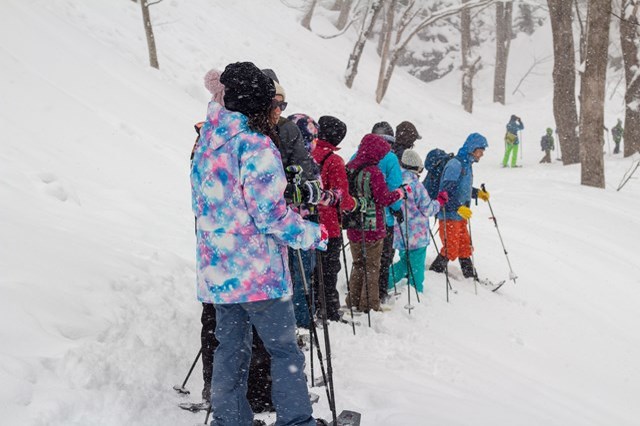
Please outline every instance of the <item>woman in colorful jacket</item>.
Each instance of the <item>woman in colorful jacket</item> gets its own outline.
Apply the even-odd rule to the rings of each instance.
[[[399,250],[400,260],[394,263],[389,273],[389,288],[393,287],[402,279],[406,277],[419,292],[423,291],[426,254],[427,247],[430,241],[429,234],[429,217],[435,215],[440,211],[440,207],[448,201],[448,194],[444,191],[440,192],[436,200],[430,198],[426,189],[419,181],[419,176],[423,169],[423,163],[418,153],[410,149],[406,149],[403,153],[401,164],[402,168],[403,186],[411,188],[411,194],[405,199],[404,218],[404,223],[395,225],[393,243],[394,249]]]
[[[446,191],[449,199],[438,214],[438,218],[440,223],[439,234],[443,245],[439,254],[429,268],[436,272],[445,272],[448,261],[459,258],[462,271],[465,278],[472,278],[477,276],[471,258],[473,250],[466,222],[471,218],[472,213],[470,206],[472,198],[479,198],[485,201],[489,201],[489,193],[473,187],[473,172],[472,165],[481,159],[488,144],[485,137],[477,133],[471,133],[455,157],[448,161],[444,168],[440,181],[439,191]]]
[[[380,170],[378,164],[390,150],[390,146],[382,137],[372,134],[366,134],[362,140],[354,159],[349,162],[346,167],[353,173],[360,169],[363,176],[362,182],[368,181],[368,185],[363,184],[360,188],[362,193],[369,194],[374,204],[373,220],[367,220],[364,229],[347,229],[347,236],[351,243],[350,247],[353,261],[347,305],[361,311],[380,310],[379,283],[379,270],[383,241],[386,234],[384,215],[384,207],[404,198],[405,191],[401,188],[390,191]],[[352,190],[351,195],[356,195]]]
[[[320,226],[305,221],[287,206],[283,197],[286,181],[276,143],[277,139],[268,121],[269,109],[275,93],[274,83],[250,62],[228,64],[219,81],[225,86],[224,107],[214,101],[210,103],[198,146],[195,150],[191,173],[192,208],[197,220],[197,283],[198,299],[202,302],[215,304],[217,323],[216,334],[219,344],[214,359],[212,386],[212,425],[252,425],[253,415],[247,399],[247,375],[250,357],[251,325],[255,327],[272,358],[273,398],[279,424],[315,426],[304,375],[304,357],[296,343],[295,322],[291,300],[290,276],[287,266],[287,246],[305,249],[314,247],[325,248],[325,243]]]

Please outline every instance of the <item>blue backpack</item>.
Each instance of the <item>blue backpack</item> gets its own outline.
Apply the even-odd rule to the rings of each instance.
[[[432,199],[436,199],[439,191],[441,175],[447,162],[454,157],[454,153],[449,153],[437,148],[430,151],[425,158],[424,166],[428,173],[422,184],[426,189],[430,198]]]

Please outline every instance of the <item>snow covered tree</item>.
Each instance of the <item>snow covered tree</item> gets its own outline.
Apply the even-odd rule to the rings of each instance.
[[[510,46],[510,42],[512,37],[512,11],[513,3],[500,1],[496,3],[496,54],[494,76],[494,86],[493,101],[505,105],[505,95],[506,77],[508,58]]]
[[[640,25],[638,17],[638,13],[640,5],[640,1],[636,0],[623,0],[621,5],[620,22],[620,37],[623,57],[625,78],[626,82],[625,99],[625,109],[624,132],[623,138],[624,144],[624,156],[627,157],[637,152],[640,152]]]
[[[352,87],[354,81],[358,71],[358,65],[367,40],[372,30],[378,15],[380,13],[382,6],[382,0],[372,0],[366,11],[358,37],[351,54],[349,58],[345,74],[345,83],[348,88]]]
[[[148,0],[140,0],[142,12],[143,21],[148,48],[148,52],[149,56],[150,66],[154,68],[159,69],[159,65],[157,52],[155,43],[155,39],[149,11],[149,7],[162,1],[163,0],[158,0],[151,2]]]
[[[301,25],[308,30],[311,31],[311,29],[310,25],[313,15],[317,2],[317,0],[310,0],[305,13],[301,21]]]
[[[464,110],[469,113],[472,113],[473,107],[473,79],[478,69],[478,65],[480,57],[473,59],[471,56],[471,18],[470,9],[465,8],[460,11],[461,19],[461,39],[462,81],[461,100]],[[470,0],[462,0],[464,5]]]
[[[562,159],[564,166],[580,162],[580,148],[577,133],[578,121],[575,90],[575,65],[574,44],[572,28],[572,5],[570,1],[562,0],[547,0],[549,8],[553,37],[554,62],[553,73],[554,90],[553,103],[554,116],[557,128],[557,132],[562,153]]]
[[[581,147],[580,151],[581,163],[581,184],[601,188],[605,187],[604,172],[603,145],[604,109],[606,76],[608,60],[609,34],[611,5],[611,0],[589,0],[587,16],[585,62],[585,67],[581,82],[580,133]]]

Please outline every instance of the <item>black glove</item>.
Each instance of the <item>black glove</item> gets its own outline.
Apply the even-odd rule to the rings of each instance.
[[[312,180],[310,181],[306,181],[301,185],[301,189],[303,197],[303,201],[308,204],[317,205],[321,199],[322,189],[320,181],[316,180]]]
[[[404,221],[404,217],[403,213],[401,209],[397,210],[390,209],[391,213],[395,218],[398,224],[402,224]]]
[[[297,205],[301,204],[302,200],[302,193],[299,187],[292,183],[288,183],[285,190],[284,195],[285,201],[289,204]]]

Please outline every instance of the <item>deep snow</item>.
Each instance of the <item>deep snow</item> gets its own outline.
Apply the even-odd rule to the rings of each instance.
[[[490,103],[492,70],[489,65],[477,75],[475,112],[472,116],[461,111],[458,72],[427,86],[398,69],[383,104],[373,102],[379,63],[369,44],[352,91],[341,84],[354,33],[325,41],[296,24],[300,13],[281,2],[241,1],[169,0],[152,7],[161,66],[159,72],[148,67],[139,6],[131,1],[5,0],[0,5],[0,201],[0,425],[57,425],[194,424],[204,418],[178,409],[171,386],[182,381],[199,347],[199,306],[195,299],[194,242],[188,176],[188,157],[194,137],[192,124],[204,117],[208,97],[201,80],[208,68],[243,59],[275,69],[288,94],[289,113],[328,114],[342,118],[350,126],[342,153],[346,159],[373,123],[385,119],[395,125],[404,119],[414,122],[423,136],[416,149],[423,155],[435,146],[456,151],[468,133],[478,130],[489,138],[490,148],[475,169],[475,183],[485,182],[518,280],[495,294],[459,280],[451,281],[457,291],[446,304],[444,277],[427,272],[426,292],[410,317],[403,308],[406,294],[386,313],[372,315],[373,328],[359,327],[354,338],[349,326],[330,327],[338,409],[349,408],[364,412],[363,425],[637,425],[640,388],[640,312],[640,267],[638,260],[640,187],[635,179],[619,192],[614,190],[632,160],[606,154],[606,190],[579,186],[580,166],[540,165],[539,137],[552,122],[551,60],[540,65],[515,96],[509,95],[535,57],[551,54],[549,24],[530,37],[520,37],[511,44],[506,107]],[[507,278],[509,270],[486,203],[474,207],[473,233],[479,274],[496,279]],[[503,127],[512,112],[521,116],[525,124],[522,169],[501,169]],[[332,34],[331,13],[321,8],[312,25],[316,33]],[[622,113],[622,101],[618,92],[607,105],[607,125]],[[323,390],[315,390],[323,398],[315,407],[317,416],[330,417]],[[201,386],[199,368],[189,386],[197,396]],[[494,48],[486,46],[482,57],[490,58]],[[430,246],[428,262],[436,255]]]

